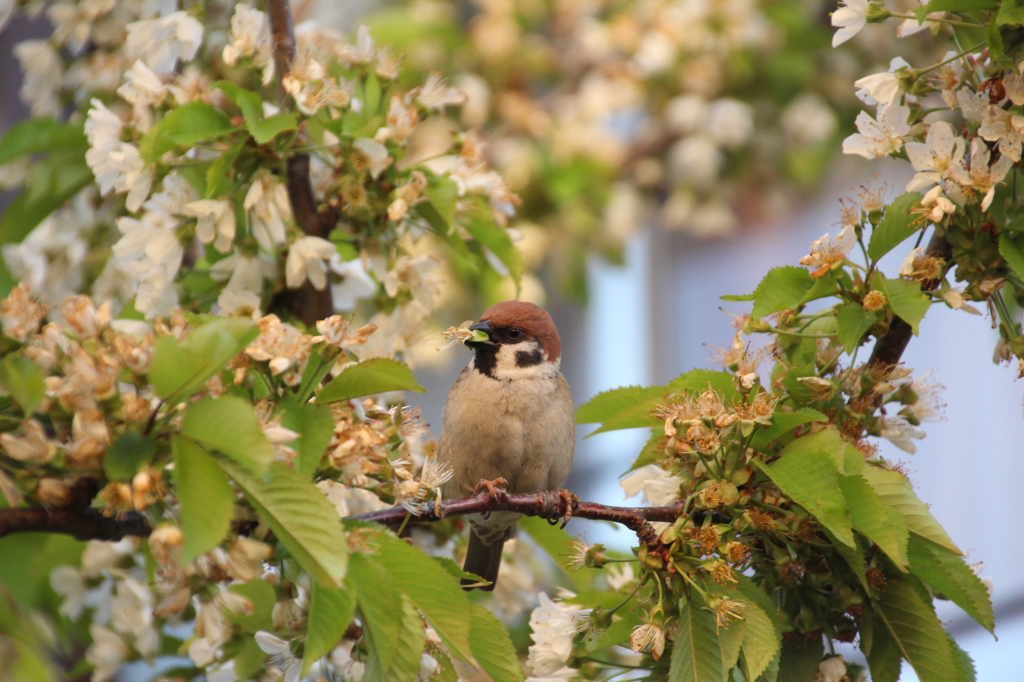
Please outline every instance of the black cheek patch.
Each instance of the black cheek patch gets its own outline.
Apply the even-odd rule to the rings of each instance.
[[[495,372],[497,361],[497,353],[499,346],[495,345],[491,345],[481,344],[475,349],[474,366],[479,372],[493,379],[496,379]]]
[[[516,351],[516,365],[519,367],[527,367],[540,364],[543,360],[543,356],[542,351],[538,348],[527,351]]]

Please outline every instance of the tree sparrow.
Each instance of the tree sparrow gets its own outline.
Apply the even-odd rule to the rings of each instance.
[[[569,385],[560,371],[561,350],[559,335],[549,314],[533,303],[508,301],[491,306],[483,315],[480,322],[469,329],[486,332],[488,340],[465,342],[475,353],[450,390],[444,409],[437,458],[450,464],[454,476],[443,488],[444,496],[454,498],[472,494],[479,482],[505,478],[509,494],[560,488],[569,473],[574,457],[575,427],[573,401]],[[515,537],[520,513],[493,512],[467,516],[472,529],[464,569],[492,583],[480,589],[493,590],[500,566],[504,541]]]

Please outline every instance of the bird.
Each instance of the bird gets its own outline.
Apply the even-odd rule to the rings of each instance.
[[[560,370],[562,356],[560,337],[550,314],[533,303],[512,300],[493,304],[469,330],[486,333],[486,340],[467,339],[464,343],[475,353],[449,391],[444,407],[437,453],[438,460],[449,464],[453,476],[441,489],[446,498],[470,496],[482,483],[504,478],[508,494],[560,489],[572,468],[576,435],[573,402],[570,386]],[[462,582],[464,589],[493,590],[497,581],[505,541],[515,537],[520,514],[509,511],[467,515],[471,531],[463,570],[483,578],[488,584],[464,578]]]

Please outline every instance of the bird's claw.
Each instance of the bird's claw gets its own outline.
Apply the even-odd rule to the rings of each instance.
[[[565,504],[565,510],[560,528],[564,529],[567,524],[580,503],[577,495],[568,491],[567,489],[560,489],[557,492]]]
[[[499,503],[503,503],[507,501],[508,495],[504,488],[508,486],[508,481],[504,478],[499,478],[492,480],[481,479],[476,485],[474,491],[474,495],[478,495],[486,491],[488,498]]]

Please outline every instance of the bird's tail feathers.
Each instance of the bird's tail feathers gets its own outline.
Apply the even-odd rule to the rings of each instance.
[[[468,548],[463,568],[467,572],[477,575],[491,584],[477,587],[477,581],[466,578],[462,579],[461,583],[464,589],[479,589],[485,591],[493,591],[497,580],[502,558],[502,553],[505,540],[499,539],[489,545],[483,543],[475,533],[470,533]]]

